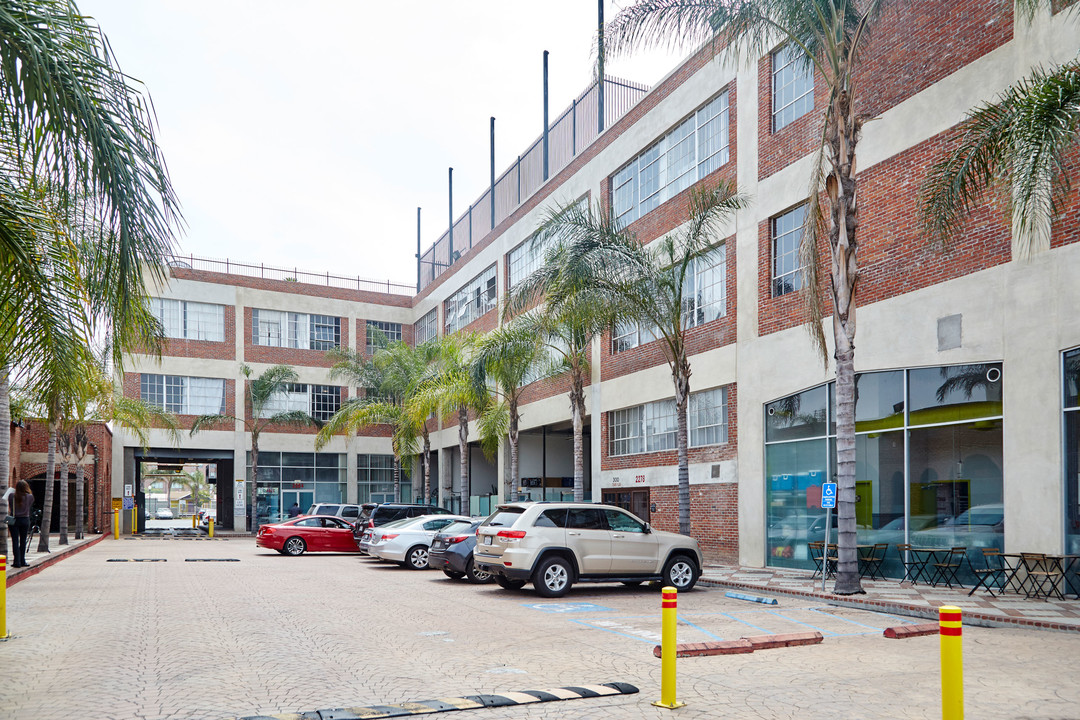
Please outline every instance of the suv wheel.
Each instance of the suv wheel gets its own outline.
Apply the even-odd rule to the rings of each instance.
[[[698,578],[699,572],[695,562],[685,555],[677,555],[668,560],[663,569],[663,581],[665,585],[672,586],[681,591],[689,590],[693,588]]]
[[[406,556],[404,566],[414,570],[419,570],[428,569],[429,549],[424,546],[416,546],[409,550]]]
[[[496,574],[494,578],[496,582],[502,589],[509,590],[520,590],[524,585],[526,581],[508,578],[504,576]]]
[[[572,570],[570,564],[563,558],[556,556],[543,561],[535,572],[533,578],[534,587],[540,596],[548,598],[556,598],[564,596],[572,586]]]

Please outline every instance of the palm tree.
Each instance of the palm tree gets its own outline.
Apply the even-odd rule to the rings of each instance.
[[[418,400],[425,407],[435,407],[446,417],[455,416],[458,426],[460,494],[459,499],[459,510],[463,513],[468,511],[470,491],[468,434],[469,412],[473,410],[482,415],[490,400],[489,390],[485,384],[479,385],[473,382],[473,365],[480,337],[474,333],[466,334],[458,333],[440,338],[437,342],[438,358],[429,375],[422,384],[418,394]]]
[[[482,444],[490,454],[492,442],[496,448],[500,437],[507,436],[510,455],[510,472],[504,479],[503,499],[509,501],[519,480],[519,449],[520,402],[523,389],[531,379],[535,379],[536,373],[548,356],[540,339],[518,323],[511,322],[483,336],[478,343],[478,351],[473,363],[473,381],[477,388],[489,387],[493,395],[492,401],[478,419],[478,429]]]
[[[505,317],[514,316],[524,331],[532,334],[539,339],[557,367],[552,369],[552,374],[568,374],[570,382],[569,396],[572,416],[574,455],[574,500],[580,502],[584,500],[584,462],[583,425],[586,412],[584,389],[590,377],[589,355],[592,341],[612,326],[619,313],[612,301],[613,297],[596,286],[562,272],[569,264],[566,246],[557,241],[546,252],[544,264],[515,287],[507,299],[504,309]]]
[[[809,319],[806,326],[825,363],[829,355],[823,327],[826,306],[831,309],[836,373],[838,515],[838,561],[834,591],[838,594],[864,593],[859,580],[855,512],[854,348],[858,270],[856,148],[867,116],[861,113],[856,73],[876,22],[891,0],[646,0],[622,11],[605,30],[606,52],[618,53],[636,47],[660,43],[695,46],[707,41],[719,42],[751,58],[761,57],[781,40],[802,51],[805,63],[824,81],[827,98],[821,112],[822,137],[809,188],[809,205],[799,252]],[[831,275],[826,299],[819,277],[818,240],[828,246]]]
[[[414,348],[401,341],[387,342],[376,339],[379,348],[372,358],[346,348],[329,351],[328,357],[336,363],[331,369],[331,377],[347,380],[351,386],[365,389],[365,395],[344,403],[337,413],[326,422],[316,438],[316,448],[324,447],[333,435],[342,434],[351,438],[359,429],[372,425],[385,424],[391,427],[391,441],[395,459],[395,497],[401,500],[400,475],[403,467],[408,467],[408,459],[416,454],[418,437],[422,442],[423,498],[430,497],[430,438],[427,421],[434,409],[416,395],[438,353],[435,343],[424,343]],[[370,329],[376,335],[383,335],[376,329]]]
[[[1001,93],[993,102],[984,103],[969,113],[959,127],[960,139],[950,152],[932,167],[922,189],[922,207],[925,231],[932,241],[945,246],[962,227],[967,214],[989,186],[999,185],[1009,192],[1014,222],[1013,253],[1022,259],[1050,248],[1050,223],[1061,210],[1070,184],[1067,157],[1080,143],[1080,57],[1048,69],[1036,68],[1030,75]],[[1048,0],[1018,0],[1018,6],[1029,18]],[[1077,5],[1069,10],[1077,14]]]
[[[254,489],[258,481],[258,456],[261,433],[272,425],[310,426],[321,427],[322,423],[315,419],[307,412],[299,410],[277,410],[273,404],[285,394],[288,385],[297,382],[298,376],[294,369],[286,365],[275,365],[269,367],[260,375],[247,383],[248,412],[242,418],[224,414],[204,414],[195,418],[190,431],[190,436],[207,429],[214,429],[226,423],[242,423],[245,431],[251,435],[252,498],[256,497]],[[250,379],[253,372],[251,367],[245,364],[240,367],[243,376]],[[250,527],[254,529],[255,509],[253,501],[249,508]]]
[[[681,534],[691,535],[688,447],[688,410],[691,368],[687,347],[687,330],[706,321],[697,286],[698,268],[718,262],[717,241],[722,224],[734,218],[735,212],[746,206],[746,199],[725,182],[714,188],[697,190],[691,194],[689,222],[647,248],[621,228],[611,213],[572,206],[554,215],[549,222],[550,229],[563,237],[566,244],[562,272],[568,275],[572,284],[589,286],[606,295],[624,318],[650,329],[661,345],[670,368],[673,382],[677,422],[679,525]]]

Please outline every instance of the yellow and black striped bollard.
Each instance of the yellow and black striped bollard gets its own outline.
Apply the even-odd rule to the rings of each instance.
[[[940,606],[939,611],[942,700],[942,720],[963,720],[964,712],[963,689],[962,636],[962,609],[955,606]]]

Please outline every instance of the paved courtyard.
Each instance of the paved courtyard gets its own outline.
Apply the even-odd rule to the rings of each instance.
[[[4,716],[14,718],[217,719],[618,681],[639,686],[640,694],[452,713],[456,720],[502,720],[508,718],[939,718],[938,637],[884,640],[883,627],[916,620],[831,605],[815,598],[780,598],[777,607],[727,599],[722,589],[702,588],[680,596],[680,643],[816,629],[826,636],[821,645],[679,660],[678,698],[688,706],[673,712],[649,705],[659,698],[660,661],[651,654],[659,639],[659,594],[653,590],[582,584],[560,601],[543,600],[529,591],[511,592],[450,581],[439,572],[412,572],[349,555],[308,555],[292,559],[255,548],[253,539],[108,539],[8,589],[8,641],[0,643],[0,666],[6,670],[0,698]],[[964,636],[967,716],[974,718],[1080,718],[1079,639],[1071,633],[967,627]],[[237,562],[186,562],[211,559]]]

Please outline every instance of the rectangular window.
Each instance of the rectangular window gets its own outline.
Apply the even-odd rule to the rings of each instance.
[[[224,342],[224,305],[157,298],[150,298],[150,307],[152,314],[161,322],[166,337],[173,338],[220,342]]]
[[[223,414],[225,410],[225,379],[205,378],[148,374],[142,374],[140,385],[140,396],[146,402],[170,412],[178,414],[197,415]]]
[[[772,84],[772,106],[773,132],[777,131],[813,109],[814,105],[813,91],[814,87],[813,66],[801,49],[793,44],[787,44],[772,54],[773,73]]]
[[[638,406],[609,412],[609,456],[616,456],[640,453],[644,451],[644,442],[642,422],[643,406]]]
[[[288,333],[287,338],[287,346],[291,348],[306,349],[310,348],[310,318],[307,314],[291,313],[287,313],[287,320]]]
[[[329,350],[340,347],[340,318],[322,315],[310,315],[310,348],[317,350]]]
[[[728,438],[727,409],[727,388],[715,388],[713,389],[691,394],[689,401],[689,447],[697,447],[727,443]]]
[[[800,290],[802,281],[802,269],[799,263],[799,248],[802,240],[806,209],[804,204],[790,211],[772,219],[772,295],[776,297]]]
[[[372,355],[378,349],[392,342],[399,342],[402,338],[402,325],[398,323],[368,320],[366,323],[366,350],[368,355]],[[373,330],[379,331],[373,334]],[[378,333],[382,333],[381,337]]]
[[[513,288],[544,264],[548,250],[557,244],[560,238],[558,233],[539,231],[531,237],[510,251],[508,255],[509,277],[509,287]],[[587,199],[583,198],[576,203],[574,212],[588,212],[588,207]]]
[[[695,258],[687,273],[684,295],[684,310],[683,321],[686,328],[696,327],[720,318],[726,314],[726,245],[721,245],[708,253]]]
[[[677,418],[676,407],[674,399],[644,404],[645,416],[646,452],[652,452],[675,449],[677,445]]]
[[[612,179],[614,213],[619,224],[624,227],[723,165],[729,160],[729,98],[726,90],[708,102],[616,173]]]
[[[445,330],[448,335],[461,329],[496,307],[497,302],[496,289],[496,266],[492,265],[466,284],[456,293],[445,302]]]
[[[311,406],[308,385],[304,384],[290,383],[284,386],[283,391],[272,396],[264,405],[260,414],[260,418],[267,418],[280,413],[291,412],[303,412],[310,413]]]
[[[321,385],[311,385],[311,404],[310,415],[317,420],[324,422],[328,420],[340,409],[341,401],[341,388],[337,386]]]
[[[421,318],[417,322],[414,329],[414,340],[417,345],[433,340],[438,336],[437,323],[437,308],[433,308]]]
[[[276,311],[253,309],[252,313],[253,323],[253,344],[274,347],[281,347],[283,334],[286,323],[286,314]]]

